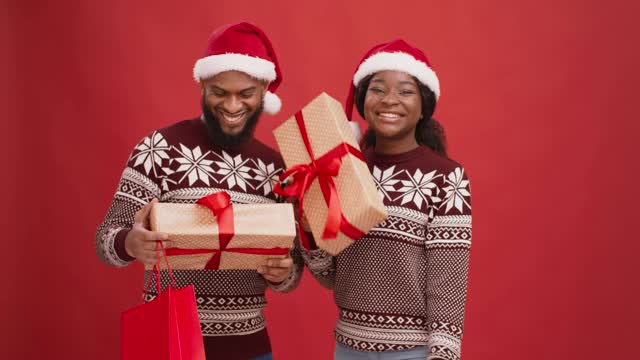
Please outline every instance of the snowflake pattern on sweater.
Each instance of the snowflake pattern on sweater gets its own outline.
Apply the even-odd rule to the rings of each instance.
[[[471,241],[471,197],[469,179],[460,165],[422,146],[403,154],[393,155],[379,155],[370,150],[364,152],[380,197],[390,216],[334,258],[321,250],[303,251],[302,255],[310,271],[323,286],[334,290],[334,299],[340,310],[335,330],[336,340],[344,345],[363,351],[379,352],[408,349],[418,346],[429,346],[429,359],[459,360],[460,355],[466,295],[469,252]]]
[[[194,203],[202,197],[221,190],[230,193],[232,203],[241,204],[273,203],[279,200],[272,190],[284,166],[280,155],[274,150],[254,139],[241,146],[223,149],[212,144],[208,138],[206,126],[200,118],[180,122],[152,133],[142,139],[134,148],[129,158],[106,216],[96,233],[96,249],[99,257],[107,264],[120,267],[130,264],[133,259],[129,258],[124,250],[124,239],[133,222],[134,214],[155,197],[162,202],[181,203]],[[294,270],[289,278],[278,284],[268,283],[256,270],[174,270],[178,287],[194,284],[201,325],[204,337],[254,334],[265,329],[262,311],[266,304],[264,294],[267,287],[280,292],[290,291],[298,285],[303,265],[298,250],[294,249],[291,254],[294,260]],[[147,301],[157,295],[151,292]],[[150,274],[146,270],[145,283]],[[149,289],[156,289],[153,281]]]
[[[163,191],[170,191],[171,187],[185,186],[192,187],[199,182],[201,186],[210,186],[221,184],[230,190],[235,188],[239,191],[261,190],[263,196],[268,197],[272,192],[273,187],[282,169],[281,164],[277,169],[273,162],[267,164],[260,158],[243,158],[242,153],[232,156],[222,149],[217,152],[213,150],[202,151],[200,144],[192,148],[181,143],[174,145],[169,145],[161,132],[156,131],[144,138],[135,148],[129,160],[133,169],[160,180]]]

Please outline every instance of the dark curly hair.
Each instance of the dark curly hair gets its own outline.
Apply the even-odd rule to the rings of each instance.
[[[435,152],[446,157],[447,153],[446,137],[444,129],[439,122],[432,118],[432,116],[435,110],[436,102],[435,94],[426,86],[419,81],[414,76],[414,80],[419,87],[422,103],[422,116],[416,126],[415,137],[418,144],[425,145]],[[373,74],[362,79],[356,89],[355,100],[356,108],[361,117],[364,118],[364,102],[368,87],[373,75]],[[375,134],[370,127],[365,133],[362,139],[362,148],[375,146]]]

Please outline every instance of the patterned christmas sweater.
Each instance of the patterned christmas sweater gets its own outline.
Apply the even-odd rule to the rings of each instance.
[[[323,286],[334,290],[334,299],[339,308],[339,317],[335,330],[335,338],[339,343],[363,351],[378,352],[407,349],[427,345],[430,350],[429,359],[460,359],[460,354],[466,294],[468,261],[471,241],[471,210],[469,181],[462,167],[453,161],[438,155],[426,147],[422,146],[408,152],[395,155],[376,154],[371,148],[364,152],[379,193],[389,214],[388,218],[334,258],[321,250],[303,251],[302,255],[310,271]]]
[[[206,126],[200,118],[179,122],[166,128],[153,132],[142,140],[134,149],[129,159],[106,217],[96,232],[96,248],[99,257],[108,264],[121,267],[130,264],[133,260],[124,249],[124,239],[132,225],[135,213],[154,198],[158,198],[161,202],[180,203],[195,203],[199,198],[218,191],[225,191],[230,194],[232,202],[238,204],[263,204],[276,202],[273,186],[283,168],[283,161],[276,151],[254,139],[238,147],[221,148],[211,143]],[[245,359],[271,352],[262,311],[266,304],[264,293],[267,287],[280,292],[290,291],[297,286],[304,265],[297,249],[291,253],[295,264],[291,276],[280,284],[268,283],[256,270],[174,270],[178,287],[194,284],[201,326],[208,356],[215,348],[216,358],[235,359]],[[153,299],[157,294],[150,293],[145,301]],[[149,277],[151,271],[145,271],[145,283]],[[167,285],[169,280],[164,278],[163,285]],[[156,289],[153,281],[149,289]]]

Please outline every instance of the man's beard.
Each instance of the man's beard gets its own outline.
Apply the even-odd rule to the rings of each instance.
[[[240,133],[236,135],[230,135],[223,132],[218,119],[207,106],[204,97],[201,103],[203,116],[208,129],[208,134],[211,141],[215,144],[221,147],[235,146],[244,144],[253,138],[253,134],[259,118],[262,112],[262,104],[255,111],[247,120],[244,127]]]

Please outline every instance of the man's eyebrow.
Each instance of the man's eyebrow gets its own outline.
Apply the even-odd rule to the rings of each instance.
[[[400,84],[403,85],[411,85],[418,86],[414,83],[416,82],[406,80],[404,81],[400,81]]]

